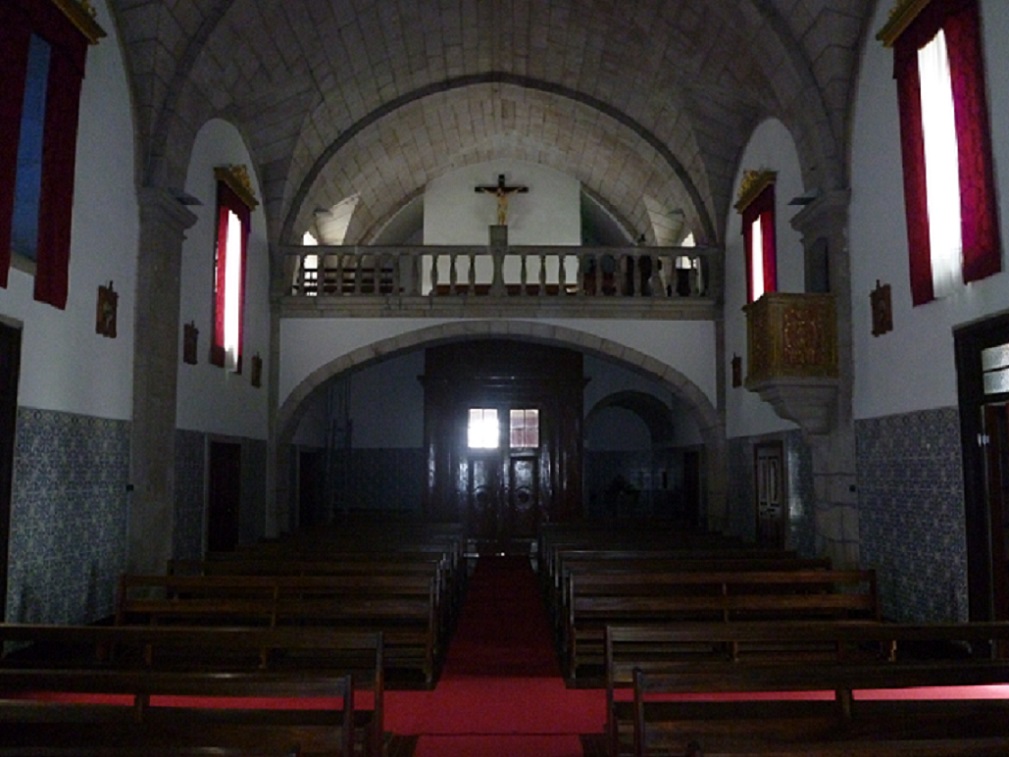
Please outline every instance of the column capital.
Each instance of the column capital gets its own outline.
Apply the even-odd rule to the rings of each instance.
[[[148,186],[140,188],[138,195],[141,223],[145,225],[150,224],[161,224],[182,232],[193,226],[197,222],[197,217],[184,203],[177,193],[162,187]]]
[[[825,192],[819,195],[794,216],[790,222],[793,228],[801,233],[805,239],[814,239],[818,237],[831,236],[843,230],[847,223],[851,194],[850,189],[842,189]]]

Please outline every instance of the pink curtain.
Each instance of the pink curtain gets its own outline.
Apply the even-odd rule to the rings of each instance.
[[[989,124],[984,81],[984,63],[981,51],[980,23],[976,0],[947,0],[928,4],[894,44],[894,74],[897,84],[901,129],[901,144],[904,173],[905,208],[908,237],[912,303],[918,305],[934,299],[925,179],[925,163],[917,53],[942,29],[947,36],[959,151],[963,256],[962,274],[965,282],[977,280],[1001,270],[1001,256],[992,167]]]
[[[210,362],[216,365],[225,366],[225,346],[225,276],[227,261],[227,246],[229,211],[238,217],[241,228],[241,267],[239,287],[239,323],[237,364],[236,371],[241,372],[244,331],[244,308],[247,247],[251,218],[251,210],[232,189],[222,182],[218,182],[217,204],[218,212],[216,281],[214,319],[214,336],[211,348]]]
[[[759,252],[762,256],[764,286],[764,292],[776,292],[776,254],[775,231],[775,215],[774,208],[775,202],[774,183],[765,187],[755,199],[741,211],[745,255],[747,291],[747,302],[753,302],[753,257],[758,251],[753,251],[752,225],[759,217],[762,242],[762,248]]]

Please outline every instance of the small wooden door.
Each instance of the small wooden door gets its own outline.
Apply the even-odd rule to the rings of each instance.
[[[785,545],[785,525],[784,462],[783,445],[779,441],[755,445],[755,478],[757,539],[758,545],[770,548],[783,549]]]
[[[237,443],[211,441],[209,449],[208,478],[208,551],[232,551],[238,544],[241,495],[241,445]]]
[[[316,450],[301,450],[298,455],[298,483],[299,525],[303,527],[324,523],[326,519],[323,511],[324,473],[324,466],[325,462],[323,453]]]
[[[0,620],[6,617],[6,602],[8,582],[8,565],[13,474],[21,343],[21,330],[0,323]]]

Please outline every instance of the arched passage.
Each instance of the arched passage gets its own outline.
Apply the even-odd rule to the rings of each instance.
[[[725,440],[724,429],[717,410],[696,384],[675,368],[650,356],[613,341],[567,327],[529,322],[481,321],[439,324],[375,342],[342,355],[322,365],[295,386],[278,410],[271,448],[275,477],[275,498],[276,526],[278,530],[291,523],[292,494],[288,481],[292,451],[292,440],[303,417],[317,393],[325,391],[326,384],[335,377],[402,353],[448,342],[480,338],[499,338],[558,346],[617,362],[629,369],[661,383],[682,406],[701,436],[706,459],[707,480],[705,486],[707,506],[707,528],[722,528],[725,512]]]
[[[610,392],[596,401],[587,411],[583,427],[584,492],[587,513],[592,517],[657,518],[677,521],[687,527],[696,527],[704,510],[704,499],[700,486],[703,479],[704,455],[703,444],[692,417],[685,417],[684,408],[678,400],[669,401],[659,395],[660,387]]]

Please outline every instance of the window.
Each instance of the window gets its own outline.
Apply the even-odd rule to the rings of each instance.
[[[775,171],[745,171],[736,206],[742,217],[742,225],[747,283],[747,302],[755,302],[766,292],[776,291],[775,197],[774,192]]]
[[[20,255],[35,261],[35,299],[63,309],[67,302],[71,220],[80,93],[88,43],[96,43],[105,33],[77,3],[56,4],[47,0],[9,0],[0,6],[0,75],[5,83],[0,89],[0,161],[0,286],[7,287],[12,248]]]
[[[539,448],[539,417],[537,409],[511,409],[510,414],[510,423],[509,444],[511,448]]]
[[[497,449],[499,445],[499,428],[498,413],[496,409],[488,408],[470,408],[469,412],[468,425],[468,448],[473,449]]]
[[[948,293],[960,282],[968,283],[1001,271],[1001,255],[996,214],[989,127],[977,0],[949,0],[909,5],[896,14],[877,36],[894,49],[894,76],[897,83],[912,300],[916,306]]]
[[[236,372],[241,372],[242,346],[244,315],[245,273],[251,212],[257,203],[252,193],[247,172],[241,165],[215,168],[217,180],[217,236],[215,248],[214,281],[214,326],[210,362]]]

